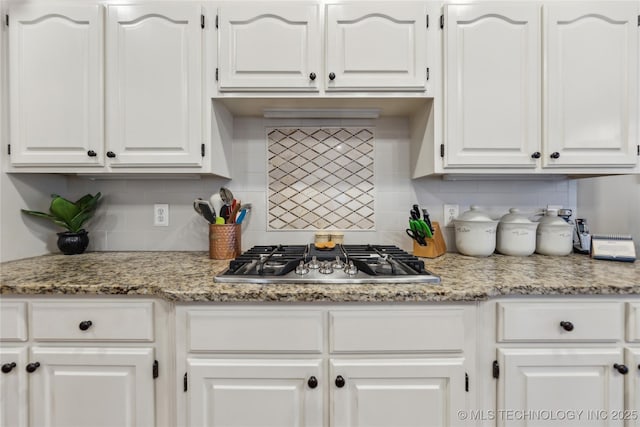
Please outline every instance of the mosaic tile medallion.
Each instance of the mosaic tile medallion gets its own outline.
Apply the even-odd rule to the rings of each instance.
[[[372,128],[357,127],[335,128],[306,127],[302,128],[267,128],[268,150],[268,229],[273,230],[374,230],[373,140],[374,136]]]

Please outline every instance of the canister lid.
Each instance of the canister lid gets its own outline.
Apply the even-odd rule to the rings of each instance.
[[[508,224],[512,223],[521,224],[532,224],[533,222],[529,220],[527,216],[520,214],[520,210],[516,208],[510,208],[509,213],[502,216],[500,220],[500,224]]]
[[[462,221],[479,222],[497,222],[490,217],[487,213],[483,211],[476,205],[470,206],[470,210],[466,211],[460,215],[457,219]]]

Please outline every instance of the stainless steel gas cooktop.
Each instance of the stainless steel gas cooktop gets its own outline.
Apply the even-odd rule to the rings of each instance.
[[[426,270],[423,261],[395,246],[381,245],[337,245],[331,249],[319,249],[312,245],[291,245],[255,246],[232,261],[229,268],[214,279],[217,283],[308,283],[312,284],[405,283],[440,283],[440,277]]]

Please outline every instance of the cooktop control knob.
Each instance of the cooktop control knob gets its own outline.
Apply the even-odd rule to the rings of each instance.
[[[341,261],[341,260],[339,256],[336,256],[336,258],[334,262],[333,260],[332,267],[335,269],[342,269],[345,267],[345,263]]]
[[[330,262],[325,262],[320,266],[319,271],[322,274],[329,274],[333,273],[333,268]]]
[[[320,263],[318,261],[316,256],[313,256],[311,261],[307,264],[308,268],[313,269],[317,269],[320,267]]]
[[[304,275],[308,273],[309,273],[309,269],[305,267],[304,261],[300,261],[299,265],[296,267],[295,272],[296,274],[300,275]]]
[[[348,266],[345,267],[344,272],[348,274],[349,275],[353,275],[357,274],[358,271],[356,267],[353,262],[354,261],[350,261]]]

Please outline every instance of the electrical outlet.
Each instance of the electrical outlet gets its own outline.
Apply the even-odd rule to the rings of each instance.
[[[445,204],[444,207],[444,216],[443,214],[444,222],[444,226],[447,227],[453,227],[453,219],[457,218],[459,214],[459,205],[453,205]]]
[[[169,204],[154,204],[154,226],[169,226]]]

